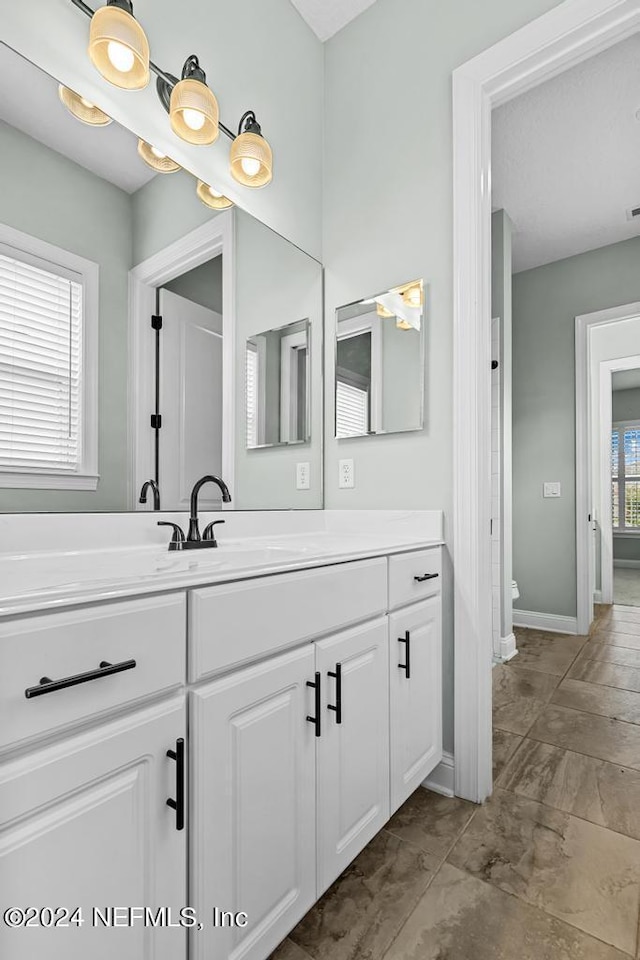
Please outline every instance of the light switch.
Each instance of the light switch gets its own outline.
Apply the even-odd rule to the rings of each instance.
[[[296,486],[297,490],[310,490],[310,464],[307,462],[301,462],[296,464]]]
[[[339,489],[351,489],[355,487],[355,482],[354,463],[353,459],[345,459],[339,461]]]
[[[561,489],[561,482],[544,482],[543,487],[543,498],[559,498],[562,496]]]

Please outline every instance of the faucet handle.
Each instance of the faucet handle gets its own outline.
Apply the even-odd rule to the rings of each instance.
[[[173,529],[171,540],[169,544],[169,550],[172,551],[181,550],[186,538],[182,528],[176,523],[164,521],[158,521],[157,526],[167,526]]]
[[[203,533],[203,541],[213,541],[213,545],[217,547],[217,542],[215,536],[215,532],[213,528],[218,524],[223,524],[227,521],[223,520],[219,520],[211,522],[207,525]]]

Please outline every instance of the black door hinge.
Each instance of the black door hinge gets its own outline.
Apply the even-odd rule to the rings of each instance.
[[[162,316],[156,315],[151,316],[151,325],[153,330],[158,331],[162,329],[163,324],[163,320]]]
[[[161,429],[162,425],[162,416],[159,414],[152,414],[150,418],[151,424],[151,429]]]

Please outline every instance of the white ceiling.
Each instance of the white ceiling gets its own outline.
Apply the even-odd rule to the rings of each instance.
[[[640,369],[636,369],[614,372],[612,375],[612,390],[616,391],[640,388]]]
[[[4,44],[0,42],[0,118],[13,126],[129,193],[133,193],[156,175],[137,155],[137,138],[129,131],[114,122],[106,127],[92,127],[79,121],[69,114],[58,97],[58,83],[47,74],[35,67]]]
[[[493,209],[505,209],[514,222],[514,273],[640,235],[640,218],[630,223],[626,211],[640,205],[640,60],[640,33],[626,40],[493,111]]]
[[[376,0],[290,0],[321,41],[326,41],[374,3]]]

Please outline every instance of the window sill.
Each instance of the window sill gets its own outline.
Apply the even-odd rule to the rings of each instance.
[[[640,538],[640,529],[616,530],[614,528],[613,533],[614,538],[620,537],[621,538]]]
[[[96,491],[100,475],[88,474],[61,474],[5,472],[0,472],[0,488],[7,489],[27,489],[72,490]]]

